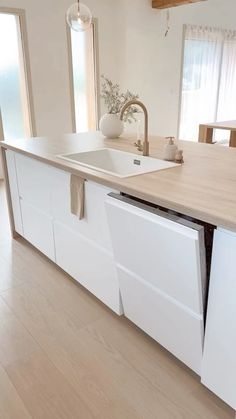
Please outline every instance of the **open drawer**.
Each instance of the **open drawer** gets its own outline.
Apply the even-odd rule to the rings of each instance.
[[[192,369],[199,374],[201,369],[203,339],[204,331],[204,294],[206,278],[205,270],[204,231],[203,227],[146,205],[129,198],[111,193],[106,202],[109,224],[120,286],[121,296],[126,316]]]

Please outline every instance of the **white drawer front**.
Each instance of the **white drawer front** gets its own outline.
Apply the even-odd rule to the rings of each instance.
[[[55,262],[55,255],[53,233],[53,228],[52,221],[51,217],[46,214],[40,210],[27,203],[23,200],[21,200],[21,205],[23,221],[24,233],[24,237],[32,244],[49,258]]]
[[[204,247],[204,236],[200,232],[147,211],[113,198],[108,198],[107,203],[107,209],[112,241],[115,257],[117,263],[140,277],[148,283],[152,284],[188,307],[197,314],[203,314],[203,295],[202,282],[204,279],[202,274],[203,270],[201,255],[201,247]]]
[[[58,265],[109,307],[118,314],[122,314],[119,286],[116,269],[111,252],[106,251],[95,243],[76,233],[72,230],[59,222],[55,222],[54,227],[56,251],[56,261]]]
[[[17,153],[15,155],[19,188],[19,193],[22,198],[32,205],[42,210],[46,213],[51,215],[52,199],[52,191],[54,186],[56,169],[46,164],[40,162],[36,160]]]
[[[198,374],[200,375],[201,369],[203,338],[203,320],[202,316],[195,316],[189,311],[167,298],[161,292],[121,269],[118,268],[122,301],[126,318],[127,317],[179,359]]]
[[[84,219],[80,220],[76,216],[71,214],[70,207],[70,173],[62,171],[57,171],[57,184],[53,191],[53,214],[54,218],[79,233],[93,240],[107,249],[111,251],[111,242],[106,213],[105,202],[108,194],[111,190],[102,185],[89,181],[85,181],[85,210]]]

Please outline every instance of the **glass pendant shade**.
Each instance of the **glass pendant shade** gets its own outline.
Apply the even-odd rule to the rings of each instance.
[[[68,25],[74,30],[78,32],[86,31],[90,26],[92,22],[92,16],[91,12],[88,7],[79,1],[79,2],[72,4],[67,11],[66,17]]]

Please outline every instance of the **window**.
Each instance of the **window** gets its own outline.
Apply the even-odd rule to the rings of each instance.
[[[183,69],[181,107],[179,137],[183,139],[197,141],[198,137],[199,124],[227,120],[236,119],[236,109],[234,101],[234,97],[236,94],[236,31],[230,31],[213,28],[202,27],[187,25],[185,29]],[[225,130],[223,134],[219,133],[215,139],[222,139],[225,134]]]
[[[29,137],[33,134],[31,116],[29,102],[29,96],[25,56],[25,46],[23,43],[23,15],[2,11],[1,7],[0,10],[0,93],[0,105],[2,117],[4,137],[6,139],[25,137]]]
[[[97,66],[96,59],[96,42],[95,38],[96,28],[94,22],[87,31],[81,32],[70,30],[70,37],[72,68],[73,101],[74,123],[76,132],[83,132],[95,130],[97,129],[97,122],[98,118],[97,113],[97,77],[96,70]]]

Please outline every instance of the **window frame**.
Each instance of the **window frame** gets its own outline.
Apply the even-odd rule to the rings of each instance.
[[[177,138],[179,138],[180,132],[181,117],[182,103],[182,98],[183,84],[184,66],[184,58],[185,46],[185,42],[186,34],[187,24],[185,24],[183,25],[182,36],[182,41],[181,60],[180,79],[180,88],[179,92],[178,109],[178,121],[177,134]]]
[[[95,103],[96,125],[96,129],[98,129],[101,112],[100,109],[100,103],[99,99],[100,95],[100,85],[99,81],[100,79],[99,66],[99,62],[98,31],[98,22],[97,18],[92,18],[93,36],[93,48],[94,56],[95,88]],[[73,70],[72,53],[71,30],[66,22],[67,41],[68,49],[68,58],[69,74],[70,96],[71,109],[72,127],[73,133],[77,133],[76,128],[76,113],[74,95],[74,87]]]
[[[24,71],[26,92],[28,108],[30,134],[32,137],[36,136],[36,128],[34,107],[33,96],[32,81],[30,63],[30,59],[28,39],[27,31],[26,14],[25,10],[16,8],[2,7],[0,5],[0,14],[8,14],[16,16],[19,18],[19,26],[20,32],[19,34],[21,38],[22,56],[23,65]]]

